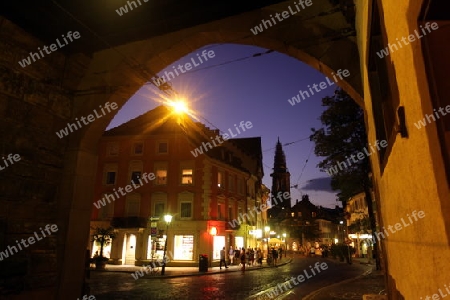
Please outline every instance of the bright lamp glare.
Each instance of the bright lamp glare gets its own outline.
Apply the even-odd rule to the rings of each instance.
[[[172,216],[170,215],[166,215],[165,214],[164,219],[166,223],[170,223],[172,219]]]
[[[170,103],[170,104],[173,108],[176,113],[186,113],[188,112],[188,108],[186,103],[180,100],[178,100]]]

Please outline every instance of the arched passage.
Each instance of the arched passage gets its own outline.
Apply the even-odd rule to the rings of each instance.
[[[284,53],[303,62],[330,77],[339,69],[348,69],[351,75],[338,84],[362,106],[359,61],[353,58],[358,57],[357,47],[351,38],[344,37],[318,45],[316,49],[305,50],[294,44],[285,43],[282,36],[255,36],[246,32],[251,24],[248,14],[220,21],[220,24],[208,24],[200,26],[193,32],[189,30],[159,38],[121,45],[117,50],[104,50],[94,54],[89,68],[80,83],[80,88],[86,95],[74,97],[76,115],[85,115],[106,102],[116,102],[120,107],[146,82],[156,73],[186,55],[206,45],[230,42],[261,47]],[[70,150],[66,160],[66,178],[71,189],[62,189],[67,193],[63,196],[72,202],[71,210],[63,214],[69,217],[68,232],[66,236],[65,257],[81,257],[85,245],[81,241],[86,240],[86,233],[89,229],[90,212],[92,207],[92,197],[87,197],[88,191],[93,191],[97,151],[97,142],[115,114],[108,114],[100,120],[90,124],[81,135],[71,135]],[[75,260],[66,261],[62,269],[65,274],[60,277],[62,281],[60,293],[65,294],[75,292],[66,290],[65,286],[74,286],[74,269],[69,265],[76,265]],[[317,38],[321,39],[327,32],[317,32]],[[81,225],[83,230],[69,230]],[[83,269],[79,268],[78,273],[81,277]],[[252,19],[258,18],[259,14]]]

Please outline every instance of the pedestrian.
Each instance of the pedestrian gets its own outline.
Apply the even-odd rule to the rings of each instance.
[[[253,266],[254,262],[254,259],[255,253],[253,249],[254,248],[250,248],[249,253],[249,265]]]
[[[232,246],[230,246],[229,253],[229,264],[232,265],[234,264],[234,260],[235,254],[234,250]]]
[[[278,251],[274,248],[272,248],[272,254],[274,265],[275,266],[277,265],[278,253]]]
[[[315,248],[312,246],[311,245],[310,252],[311,257],[315,257]]]
[[[225,255],[225,248],[224,246],[222,250],[220,250],[220,269],[222,269],[222,264],[223,262],[226,269],[228,268],[226,264]]]
[[[262,266],[262,262],[263,256],[262,252],[260,248],[257,249],[257,255],[258,257],[257,261],[260,266]]]
[[[245,268],[246,258],[245,248],[242,248],[242,249],[240,253],[240,259],[242,267],[241,269],[244,273],[245,272]]]

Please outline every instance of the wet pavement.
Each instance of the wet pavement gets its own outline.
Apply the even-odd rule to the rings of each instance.
[[[228,269],[211,268],[206,275],[198,272],[198,268],[166,268],[166,277],[146,275],[136,280],[130,272],[139,269],[131,266],[128,270],[119,268],[105,272],[92,272],[90,281],[91,293],[98,299],[178,299],[250,299],[254,300],[265,299],[298,299],[321,300],[362,299],[362,294],[371,293],[378,293],[384,289],[383,274],[375,272],[361,277],[362,274],[372,271],[373,267],[357,262],[351,265],[330,259],[318,258],[309,258],[294,256],[292,261],[282,266],[274,267],[252,267],[243,274],[237,266],[232,266]],[[306,279],[302,282],[292,280],[302,274]],[[325,266],[324,262],[328,268],[322,269],[318,266]],[[274,294],[274,290],[278,295]]]

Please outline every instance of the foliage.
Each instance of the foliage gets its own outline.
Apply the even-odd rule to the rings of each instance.
[[[371,171],[369,158],[366,154],[362,159],[350,159],[351,155],[355,155],[360,152],[364,152],[364,148],[368,149],[367,136],[365,126],[364,112],[349,95],[339,88],[332,97],[326,97],[322,99],[322,105],[328,107],[321,115],[320,119],[324,127],[318,130],[312,128],[311,140],[315,142],[315,154],[326,158],[317,165],[321,170],[326,171],[333,167],[336,168],[341,162],[346,162],[347,167],[338,168],[336,172],[328,172],[331,177],[331,185],[333,190],[341,190],[338,194],[338,200],[344,202],[348,200],[351,196],[363,191],[366,196],[371,231],[376,233],[376,224],[371,195],[371,182],[370,175]],[[376,266],[377,270],[381,270],[381,265],[376,243],[374,250],[374,254],[376,258]]]
[[[97,243],[100,244],[100,254],[98,258],[95,259],[99,260],[104,260],[102,261],[109,260],[103,256],[103,251],[104,247],[109,245],[115,237],[114,229],[113,227],[105,228],[98,227],[94,228],[91,229],[94,229],[94,233],[92,241]]]
[[[322,114],[320,119],[324,127],[317,130],[312,128],[311,140],[315,142],[315,155],[325,157],[317,166],[324,172],[332,167],[337,166],[339,162],[346,162],[352,154],[355,155],[363,150],[367,145],[367,138],[364,120],[364,112],[362,108],[358,106],[354,100],[342,90],[338,89],[333,97],[326,97],[322,99],[322,106],[328,107]],[[338,172],[331,175],[331,185],[333,190],[340,190],[338,196],[340,201],[345,201],[350,197],[358,193],[363,191],[363,181],[367,182],[367,178],[370,171],[370,164],[369,159],[365,154],[364,159],[354,162],[351,159],[348,168],[338,169]]]
[[[366,217],[359,219],[358,219],[350,225],[348,226],[349,232],[354,233],[368,233],[368,230],[370,230],[370,221],[368,217],[366,215]]]

